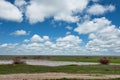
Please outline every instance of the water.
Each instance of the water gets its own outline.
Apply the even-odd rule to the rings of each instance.
[[[25,60],[26,64],[33,65],[37,65],[50,66],[54,66],[52,67],[57,66],[71,65],[95,65],[99,63],[84,62],[75,62],[61,61],[55,61],[41,60]],[[11,60],[0,60],[0,64],[12,64],[14,62]]]
[[[14,62],[11,60],[0,60],[0,64],[12,64]]]

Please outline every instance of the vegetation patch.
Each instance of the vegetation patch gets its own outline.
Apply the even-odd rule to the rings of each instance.
[[[61,66],[56,67],[40,66],[36,66],[24,64],[10,64],[8,65],[0,65],[0,74],[6,74],[21,73],[37,73],[52,72],[59,72],[70,73],[74,73],[78,74],[76,73],[85,74],[120,74],[120,65],[85,65],[79,66],[75,65]]]

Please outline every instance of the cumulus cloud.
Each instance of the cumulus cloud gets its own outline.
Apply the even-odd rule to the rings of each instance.
[[[43,40],[45,41],[49,41],[51,39],[47,36],[43,36]]]
[[[107,12],[111,12],[115,10],[115,6],[111,5],[105,6],[98,4],[97,5],[98,0],[65,0],[62,2],[59,0],[50,0],[52,1],[46,0],[28,0],[30,1],[22,0],[15,0],[13,4],[5,0],[0,0],[0,14],[1,12],[0,17],[2,19],[9,20],[13,21],[22,22],[24,13],[25,15],[25,19],[26,19],[32,24],[39,22],[42,22],[46,20],[44,19],[52,18],[56,21],[62,21],[74,23],[78,22],[82,19],[81,18],[87,19],[91,18],[88,16],[88,13],[94,15],[99,15],[103,14]],[[89,5],[89,7],[88,8],[88,3],[91,1],[95,2],[97,3],[93,5]],[[83,16],[83,13],[85,13],[84,17],[81,17],[82,14]],[[80,15],[78,15],[79,13]]]
[[[119,42],[120,38],[120,29],[115,26],[116,25],[111,24],[107,25],[98,30],[93,32],[89,35],[89,39],[92,39],[87,43],[86,48],[91,51],[102,52],[115,53],[119,53],[120,51],[120,40]]]
[[[31,40],[27,39],[26,39],[22,42],[27,43]]]
[[[25,30],[17,30],[9,34],[11,35],[18,36],[29,35],[30,32],[26,32]]]
[[[68,35],[68,36],[61,38],[61,37],[57,39],[57,42],[68,42],[78,44],[82,42],[82,40],[77,36],[72,35]]]
[[[73,30],[77,32],[80,34],[86,34],[94,32],[96,32],[102,28],[110,25],[111,23],[112,22],[108,20],[104,17],[100,18],[94,18],[94,19],[90,21],[86,21],[81,24],[78,24],[78,27]]]
[[[15,0],[14,4],[19,7],[23,6],[24,5],[28,3],[24,0]]]
[[[9,2],[5,0],[0,0],[0,18],[3,19],[12,21],[21,22],[23,20],[22,17],[23,16],[20,10],[15,6]]]
[[[74,15],[75,13],[82,12],[86,7],[89,1],[90,0],[74,0],[68,1],[70,0],[64,0],[63,2],[59,0],[51,0],[53,1],[46,0],[42,1],[44,0],[31,0],[30,3],[31,4],[27,6],[26,14],[27,18],[31,24],[32,23],[42,22],[47,18],[54,17],[54,20],[60,20],[70,22],[75,22],[79,20],[79,17],[76,15]]]
[[[43,40],[39,35],[35,34],[35,36],[34,34],[30,40],[32,42],[43,42]]]
[[[79,45],[83,42],[82,41],[78,36],[72,35],[67,35],[63,37],[60,37],[55,40],[55,42],[51,42],[51,40],[46,37],[46,38],[41,37],[42,41],[42,42],[38,39],[35,38],[36,42],[31,42],[30,40],[34,37],[29,38],[31,39],[26,39],[24,40],[30,43],[25,44],[27,43],[17,44],[1,44],[0,47],[0,53],[3,54],[13,54],[13,55],[17,54],[22,55],[22,54],[31,55],[29,54],[36,55],[83,55],[87,54],[91,55],[94,54],[92,55],[98,54],[96,55],[103,54],[105,55],[110,54],[108,55],[112,54],[112,55],[116,54],[120,52],[120,40],[119,42],[120,36],[120,30],[116,28],[111,26],[107,27],[112,29],[112,32],[111,31],[110,29],[108,32],[104,33],[104,30],[105,28],[101,30],[102,31],[96,33],[92,33],[91,36],[92,36],[90,40],[86,45],[87,46],[83,47]],[[38,38],[40,38],[40,36],[36,34]],[[112,33],[113,33],[112,37],[111,34]]]
[[[5,43],[5,44],[0,45],[0,48],[15,48],[15,46],[19,45],[17,44],[9,44]]]
[[[82,41],[78,36],[70,35],[67,36],[62,38],[61,37],[57,39],[57,41],[56,46],[57,46],[64,49],[67,48],[71,47],[72,48],[80,46],[79,45]]]
[[[91,39],[95,39],[96,37],[97,36],[93,33],[89,34],[89,37],[87,38]]]
[[[6,55],[14,53],[14,55],[17,54],[15,53],[17,48],[15,48],[19,45],[17,43],[13,44],[9,43],[3,43],[5,44],[0,44],[0,52],[1,54],[0,55]]]
[[[99,15],[103,14],[107,12],[111,12],[115,10],[115,6],[111,5],[107,6],[104,6],[99,4],[95,4],[91,6],[90,7],[87,11],[89,14],[95,15]]]
[[[39,42],[40,36],[36,34],[34,36],[29,39],[25,39],[26,41],[30,40],[29,41],[34,38],[34,39],[38,41],[34,42],[30,42],[26,44],[25,43],[19,44],[1,44],[0,47],[0,52],[3,54],[8,54],[8,52],[12,54],[26,54],[27,56],[27,54],[31,55],[30,54],[34,55],[38,54],[36,55],[68,55],[72,54],[77,55],[82,53],[82,51],[79,45],[83,42],[82,41],[78,36],[72,35],[66,35],[65,37],[61,37],[57,38],[55,42],[51,42],[51,41],[48,36],[40,37],[45,40],[41,42]],[[37,37],[38,39],[35,38]]]
[[[114,53],[113,55],[120,52],[120,40],[119,42],[120,38],[120,29],[116,26],[111,23],[111,21],[110,21],[104,17],[100,18],[96,18],[89,21],[84,22],[80,24],[78,24],[78,27],[73,30],[77,32],[80,34],[86,34],[90,35],[87,37],[90,39],[86,45],[86,47],[85,45],[86,49],[94,53],[98,53],[101,54],[102,52],[108,54]]]
[[[65,28],[69,30],[70,30],[74,29],[70,26],[66,26]]]
[[[89,40],[86,44],[82,46],[79,44],[82,44],[83,40],[78,37],[80,36],[72,35],[69,31],[74,29],[72,28],[74,27],[68,26],[64,27],[69,30],[64,37],[58,37],[54,42],[48,37],[50,36],[41,36],[37,34],[34,34],[31,38],[27,39],[24,40],[22,44],[9,44],[11,43],[0,44],[0,53],[5,54],[30,54],[35,55],[33,54],[44,55],[54,54],[63,55],[67,55],[74,54],[72,55],[81,54],[91,54],[93,51],[93,54],[98,53],[104,53],[108,54],[107,53],[111,54],[112,53],[117,54],[115,53],[120,53],[120,28],[117,28],[117,26],[113,25],[110,20],[109,20],[104,17],[91,19],[91,15],[101,15],[105,13],[114,11],[115,10],[115,6],[111,5],[101,5],[97,3],[100,0],[91,0],[92,1],[96,3],[96,4],[91,5],[87,6],[90,0],[65,0],[63,2],[59,0],[50,0],[52,1],[46,0],[30,0],[27,2],[24,0],[15,0],[14,5],[11,3],[5,0],[0,0],[0,19],[2,19],[20,22],[23,20],[22,17],[25,12],[25,18],[32,24],[45,21],[45,19],[52,18],[56,21],[63,21],[68,22],[77,23],[77,27],[73,30],[79,33],[81,37],[81,35],[87,34]],[[13,32],[9,35],[21,36],[22,35],[29,35],[29,32],[28,32],[24,30],[18,30]],[[82,19],[81,19],[80,15],[83,15]],[[58,24],[61,25],[61,24],[62,23]]]
[[[29,4],[24,0],[15,0],[14,3],[20,10],[23,14],[24,13],[26,9],[26,5]]]
[[[70,35],[72,33],[70,32],[66,32],[66,35]]]
[[[45,42],[50,40],[49,36],[44,36],[42,37],[37,34],[35,34],[29,39],[25,39],[23,42],[27,43],[30,42],[34,43]]]

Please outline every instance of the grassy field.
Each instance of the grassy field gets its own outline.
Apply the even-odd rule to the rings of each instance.
[[[69,61],[82,62],[98,62],[100,58],[103,58],[105,56],[18,56],[24,59],[40,59],[45,60],[43,59],[47,60],[58,61]],[[106,56],[110,61],[110,63],[120,63],[120,56]],[[4,60],[3,59],[5,60],[12,59],[17,56],[0,56],[0,60]]]
[[[23,64],[16,64],[18,65],[12,64],[8,64],[10,65],[0,65],[0,74],[6,74],[21,73],[37,73],[52,72],[61,72],[70,73],[74,73],[89,74],[120,74],[120,65],[114,65],[116,66],[112,65],[96,65],[84,66],[86,65],[82,66],[73,65],[63,66],[55,67],[41,66],[35,66]]]
[[[56,61],[69,61],[82,62],[97,62],[101,59],[99,58],[103,58],[98,56],[98,57],[93,56],[89,57],[85,56],[81,57],[77,56],[79,57],[75,56],[71,57],[73,56],[66,57],[68,56],[63,56],[65,57],[55,57],[49,58],[49,60]],[[120,63],[120,57],[107,57],[110,61],[110,63]]]

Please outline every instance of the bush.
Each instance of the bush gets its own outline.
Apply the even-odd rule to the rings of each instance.
[[[15,57],[13,60],[13,64],[24,64],[25,62],[19,57]]]
[[[103,58],[102,58],[98,61],[102,64],[109,64],[109,60],[105,57]]]

